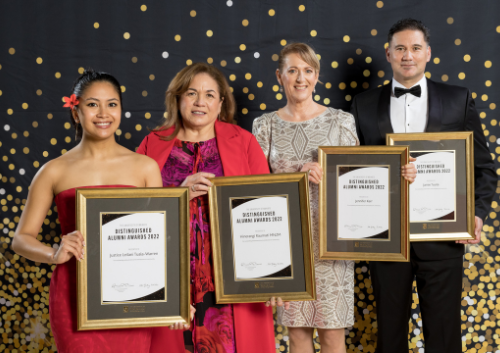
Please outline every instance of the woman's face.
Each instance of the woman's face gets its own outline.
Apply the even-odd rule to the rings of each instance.
[[[285,57],[283,70],[281,71],[278,69],[276,73],[279,84],[283,86],[288,102],[301,102],[312,98],[312,94],[318,79],[319,73],[317,72],[296,53],[292,53]]]
[[[84,136],[99,139],[105,139],[113,136],[120,124],[121,118],[121,107],[119,94],[111,83],[107,82],[95,82],[86,88],[81,97],[78,98],[79,102],[77,108],[73,110],[72,114],[74,119],[81,124]]]
[[[186,92],[183,93],[180,98],[179,107],[183,122],[184,127],[197,129],[206,127],[211,125],[213,126],[219,115],[221,110],[223,99],[221,99],[217,82],[209,75],[205,73],[199,73],[192,79]]]

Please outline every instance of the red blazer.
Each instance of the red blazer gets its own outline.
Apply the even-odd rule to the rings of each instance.
[[[217,139],[217,144],[225,176],[232,176],[269,173],[269,168],[267,160],[255,137],[247,131],[235,125],[227,123],[216,121],[215,126],[215,131]],[[233,304],[236,349],[236,353],[275,353],[275,343],[272,310],[261,303]],[[139,147],[137,152],[148,156],[156,160],[161,170],[166,162],[174,145],[174,139],[167,141],[161,140],[160,136],[168,136],[174,131],[173,127],[168,130],[153,132],[146,136]],[[165,347],[170,346],[169,352],[184,352],[182,335],[180,331],[172,331],[167,328],[156,328],[153,336],[151,352],[165,352]]]

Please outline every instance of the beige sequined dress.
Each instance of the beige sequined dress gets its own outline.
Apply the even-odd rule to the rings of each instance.
[[[253,133],[256,137],[270,164],[270,168],[273,173],[295,172],[300,171],[306,162],[318,162],[318,146],[345,146],[358,144],[354,119],[351,114],[332,108],[328,108],[325,112],[314,118],[303,122],[288,122],[281,119],[276,112],[265,114],[254,121],[253,126]],[[291,302],[288,310],[278,309],[278,324],[293,327],[310,327],[326,329],[343,328],[352,326],[354,322],[354,261],[329,261],[319,260],[318,215],[318,185],[310,183],[310,200],[317,297],[317,301]]]

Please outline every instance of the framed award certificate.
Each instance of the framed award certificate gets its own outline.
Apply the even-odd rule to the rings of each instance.
[[[272,295],[288,301],[297,300],[315,300],[315,282],[309,210],[308,177],[307,173],[277,174],[211,178],[213,185],[209,190],[209,197],[216,296],[216,303],[267,302]]]
[[[77,214],[77,228],[82,234],[86,243],[84,260],[78,262],[77,281],[77,296],[78,330],[163,326],[178,322],[189,323],[189,229],[188,188],[80,188],[76,190]]]
[[[414,163],[417,169],[417,176],[415,180],[410,186],[410,202],[409,206],[410,228],[410,241],[448,241],[473,239],[475,226],[474,205],[473,132],[439,132],[437,133],[420,133],[386,134],[387,145],[409,145],[410,151],[410,156],[417,159]]]
[[[318,160],[323,169],[323,178],[319,186],[319,231],[320,259],[331,260],[403,261],[409,261],[408,204],[408,183],[401,175],[401,167],[408,163],[408,146],[371,146],[325,147],[321,146],[318,152]]]

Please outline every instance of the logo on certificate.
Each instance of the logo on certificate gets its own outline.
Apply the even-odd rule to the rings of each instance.
[[[123,312],[126,313],[128,313],[128,306],[124,306],[123,308]]]
[[[274,282],[255,282],[255,288],[274,288]]]

